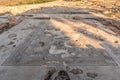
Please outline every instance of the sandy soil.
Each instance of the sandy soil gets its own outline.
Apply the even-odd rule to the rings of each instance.
[[[41,4],[32,5],[14,6],[9,7],[9,6],[7,7],[3,6],[5,7],[0,7],[0,11],[1,15],[5,13],[9,13],[14,15],[18,15],[23,13],[29,10],[34,9],[33,11],[35,11],[35,9],[45,7],[61,6],[70,7],[76,7],[86,9],[88,9],[92,11],[92,13],[99,13],[109,17],[110,18],[106,20],[104,19],[98,19],[98,21],[99,21],[106,25],[106,26],[110,26],[110,27],[109,28],[113,31],[118,33],[119,34],[120,34],[120,30],[119,32],[120,26],[120,15],[119,17],[120,13],[120,9],[119,5],[120,1],[119,0],[103,1],[105,0],[100,1],[102,0],[97,1],[99,0],[95,1],[97,0],[85,0],[77,1],[73,2],[69,1],[57,0],[59,1],[52,2]],[[5,27],[0,27],[4,30],[3,31],[6,30],[8,30],[3,28]],[[2,25],[4,24],[0,24],[0,25],[5,26],[6,26],[6,24]],[[112,26],[115,26],[113,27],[115,28],[111,27]],[[9,25],[8,28],[9,30]],[[2,30],[0,31],[2,32]]]

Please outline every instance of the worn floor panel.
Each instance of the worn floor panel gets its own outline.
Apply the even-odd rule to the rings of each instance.
[[[43,7],[42,9],[38,10],[31,10],[27,12],[16,16],[24,18],[23,21],[9,30],[4,32],[0,35],[0,80],[44,80],[46,76],[45,76],[50,69],[54,69],[55,73],[53,74],[52,79],[53,80],[59,71],[60,70],[65,70],[69,75],[71,80],[119,80],[120,78],[120,39],[114,32],[109,29],[106,29],[106,25],[103,24],[96,19],[102,18],[107,19],[109,19],[104,16],[99,14],[90,14],[92,13],[87,10],[70,8],[58,8],[60,7],[45,8]]]
[[[111,57],[107,52],[108,51],[101,49],[103,48],[98,48],[98,49],[93,46],[89,44],[87,44],[87,48],[81,48],[78,44],[78,46],[73,45],[69,38],[66,34],[59,30],[55,29],[54,28],[49,22],[50,21],[44,21],[44,25],[43,23],[38,24],[42,26],[39,27],[27,37],[25,41],[19,46],[18,47],[13,53],[3,64],[3,66],[6,65],[13,66],[18,65],[16,66],[32,65],[30,66],[37,65],[54,65],[58,65],[58,66],[66,64],[69,65],[77,65],[75,66],[84,65],[116,65],[116,64]],[[76,34],[71,34],[74,35]]]

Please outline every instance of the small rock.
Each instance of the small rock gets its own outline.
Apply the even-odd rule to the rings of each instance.
[[[17,36],[16,34],[10,34],[9,33],[8,38],[13,38]]]
[[[72,69],[70,72],[74,74],[83,74],[83,70],[81,69],[77,69],[79,68],[75,69]]]
[[[10,24],[17,24],[17,20],[15,16],[8,16],[8,21],[9,19]]]
[[[73,18],[74,20],[78,20],[83,19],[79,16],[74,16]]]
[[[95,78],[99,75],[97,73],[93,73],[90,72],[86,73],[88,77],[93,78]]]
[[[16,45],[13,45],[13,47],[16,47]]]
[[[15,43],[11,41],[11,43],[10,41],[8,45],[11,45]]]
[[[114,43],[118,43],[117,39],[115,42],[114,40]]]
[[[40,46],[42,47],[46,44],[44,42],[39,42]]]
[[[106,39],[101,36],[95,36],[98,40],[103,41]]]

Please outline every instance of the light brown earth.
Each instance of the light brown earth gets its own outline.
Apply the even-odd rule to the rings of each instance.
[[[42,4],[30,5],[21,6],[5,7],[5,6],[0,8],[0,13],[2,13],[0,16],[0,44],[0,80],[46,80],[48,74],[52,74],[51,79],[55,80],[56,77],[59,78],[61,77],[58,74],[60,70],[65,70],[68,74],[71,80],[120,80],[120,24],[119,13],[119,2],[117,5],[113,2],[106,1],[106,3],[95,1],[87,2],[88,0],[81,1],[77,2],[69,2],[58,0],[60,1],[51,2]],[[115,4],[113,7],[110,5]],[[112,11],[116,10],[117,12]],[[116,9],[112,8],[115,7]]]

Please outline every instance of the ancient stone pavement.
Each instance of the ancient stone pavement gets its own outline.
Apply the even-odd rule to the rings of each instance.
[[[45,80],[47,74],[51,69],[55,73],[51,76],[52,80],[56,77],[58,72],[61,70],[65,70],[68,74],[70,78],[70,80],[120,80],[120,38],[118,34],[114,32],[109,29],[109,26],[103,25],[103,23],[99,21],[102,20],[111,20],[107,17],[99,13],[94,13],[94,10],[83,9],[79,8],[57,7],[44,7],[42,8],[28,11],[24,13],[17,15],[16,14],[16,19],[21,19],[22,21],[21,22],[10,29],[0,34],[0,80]],[[7,18],[12,14],[5,14],[0,16],[0,21],[7,22]]]

